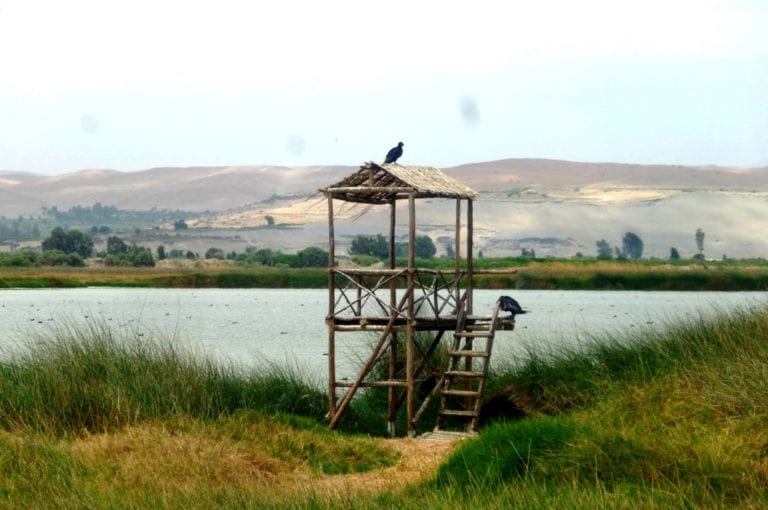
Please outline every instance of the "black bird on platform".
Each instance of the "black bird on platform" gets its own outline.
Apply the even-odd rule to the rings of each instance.
[[[515,315],[520,314],[524,314],[528,312],[522,309],[521,305],[513,298],[509,296],[501,295],[498,301],[501,310],[506,312],[510,312],[511,315],[506,318],[514,319]]]
[[[403,152],[403,146],[404,146],[403,142],[399,142],[397,146],[390,149],[385,158],[384,164],[394,163],[402,156]]]

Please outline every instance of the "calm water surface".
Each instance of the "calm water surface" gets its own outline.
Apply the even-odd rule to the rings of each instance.
[[[128,335],[143,338],[160,335],[176,339],[188,348],[222,360],[254,367],[264,360],[300,366],[303,373],[322,382],[327,374],[327,332],[324,320],[327,310],[327,291],[320,289],[158,289],[85,288],[81,289],[0,290],[0,348],[9,349],[31,336],[30,332],[48,332],[57,325],[100,321]],[[742,307],[759,307],[768,305],[768,293],[762,292],[550,291],[517,290],[509,292],[531,313],[518,317],[516,331],[497,333],[493,362],[523,355],[527,346],[576,343],[587,334],[613,330],[657,326],[667,320]],[[339,335],[340,376],[352,375],[360,356],[367,354],[371,333],[361,336],[349,334]],[[489,313],[501,292],[482,290],[475,293],[475,314]]]

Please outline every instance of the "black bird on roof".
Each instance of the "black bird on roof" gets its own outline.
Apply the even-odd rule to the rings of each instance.
[[[397,146],[389,150],[385,158],[384,164],[394,163],[402,156],[403,152],[403,146],[404,146],[403,142],[399,142]]]
[[[512,314],[506,318],[514,319],[515,315],[528,313],[528,311],[522,309],[521,305],[513,298],[509,296],[503,295],[499,298],[498,302],[502,311],[509,312]]]

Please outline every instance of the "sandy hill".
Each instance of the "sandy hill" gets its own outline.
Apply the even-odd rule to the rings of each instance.
[[[522,248],[534,249],[538,255],[594,254],[596,241],[603,238],[618,246],[625,231],[637,232],[646,243],[646,255],[666,257],[673,245],[686,257],[695,251],[693,232],[700,227],[706,232],[705,255],[712,257],[767,256],[768,240],[763,240],[764,218],[768,217],[768,168],[738,168],[707,166],[643,165],[574,162],[542,159],[508,159],[444,168],[446,173],[482,193],[475,209],[477,245],[487,255],[518,254]],[[240,234],[241,243],[291,250],[310,245],[323,245],[327,240],[325,202],[311,198],[317,189],[337,181],[356,170],[357,166],[325,166],[291,167],[258,165],[216,167],[154,168],[137,172],[120,172],[112,170],[88,170],[55,176],[0,171],[0,214],[7,217],[40,213],[40,208],[56,206],[61,209],[98,202],[127,209],[147,210],[154,207],[220,213],[192,225],[219,229],[231,229],[264,225],[264,215],[272,215],[278,222],[296,225],[290,232]],[[419,205],[419,228],[437,240],[453,234],[453,204],[443,201]],[[357,234],[382,232],[386,229],[385,212],[350,206],[342,211],[351,221],[336,227],[346,240]]]

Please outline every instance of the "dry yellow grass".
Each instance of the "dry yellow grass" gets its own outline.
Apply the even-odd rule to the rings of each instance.
[[[100,481],[109,486],[121,486],[127,489],[147,488],[163,492],[168,491],[194,492],[201,487],[235,487],[242,488],[271,485],[289,476],[294,468],[287,463],[273,458],[262,450],[249,448],[244,443],[221,438],[213,438],[199,431],[172,431],[160,424],[146,424],[125,429],[117,433],[91,435],[75,440],[71,447],[74,454],[86,462],[108,466],[105,471],[108,479]]]
[[[310,481],[314,493],[332,497],[348,494],[355,494],[377,492],[399,489],[407,485],[418,481],[422,481],[432,476],[448,454],[456,447],[458,441],[445,439],[436,440],[432,439],[391,439],[382,441],[382,445],[395,450],[401,454],[399,461],[394,465],[388,468],[361,473],[344,475],[326,476]]]
[[[268,453],[260,444],[257,436],[250,440],[236,440],[225,437],[218,437],[201,429],[176,430],[161,424],[141,424],[115,433],[86,435],[73,441],[70,448],[74,455],[88,464],[103,466],[98,484],[115,490],[149,490],[163,493],[178,492],[193,494],[203,488],[210,490],[237,489],[248,491],[268,490],[275,498],[298,493],[326,498],[396,489],[431,476],[457,443],[449,440],[404,439],[376,440],[382,448],[393,450],[401,454],[395,464],[389,467],[362,473],[331,475],[319,473],[304,464],[276,458]]]

